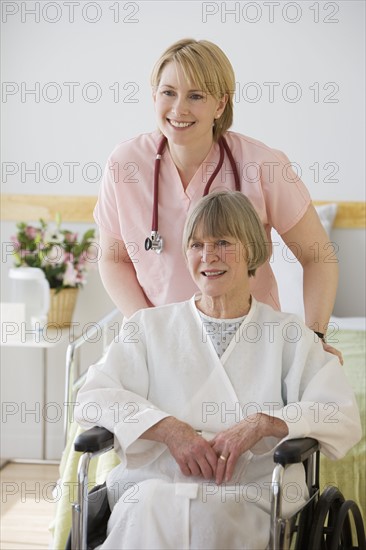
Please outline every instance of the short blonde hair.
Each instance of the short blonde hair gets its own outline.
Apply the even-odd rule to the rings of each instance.
[[[213,43],[205,40],[183,39],[174,43],[163,53],[155,64],[151,76],[151,84],[153,88],[159,87],[162,72],[166,64],[170,62],[176,62],[182,69],[187,81],[192,83],[200,89],[211,95],[218,100],[227,94],[228,100],[223,113],[220,118],[214,121],[213,134],[214,140],[218,141],[221,136],[230,128],[233,122],[233,97],[235,90],[235,75],[230,61],[221,49]]]
[[[269,258],[269,245],[263,225],[249,199],[239,191],[218,191],[211,193],[200,200],[187,218],[184,229],[182,242],[183,252],[186,256],[190,241],[199,227],[204,236],[215,238],[232,237],[243,244],[247,254],[248,270],[249,276],[254,276],[257,268]]]

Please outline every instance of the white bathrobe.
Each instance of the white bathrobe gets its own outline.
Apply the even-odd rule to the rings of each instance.
[[[108,526],[108,537],[102,549],[180,549],[184,548],[219,549],[265,549],[269,538],[269,489],[273,467],[273,449],[281,441],[272,437],[263,439],[240,458],[231,481],[220,486],[201,478],[184,476],[164,444],[141,439],[139,435],[164,418],[172,415],[201,431],[207,439],[258,411],[284,419],[290,432],[285,439],[309,436],[318,439],[323,453],[333,459],[341,458],[361,437],[360,419],[354,396],[336,356],[326,353],[314,333],[296,316],[279,312],[253,299],[252,307],[220,360],[192,299],[190,301],[141,310],[124,323],[117,342],[112,343],[105,361],[90,367],[86,382],[78,394],[75,418],[84,427],[103,425],[115,434],[115,448],[122,461],[109,475],[108,484],[112,513]],[[301,506],[307,496],[302,465],[295,465],[286,470],[284,485],[284,513],[288,514]]]

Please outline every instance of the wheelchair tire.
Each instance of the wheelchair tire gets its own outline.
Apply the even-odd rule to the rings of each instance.
[[[314,513],[314,517],[312,523],[312,529],[309,538],[309,547],[312,550],[330,550],[332,538],[338,520],[337,520],[341,507],[345,500],[341,492],[335,486],[328,486],[319,497]],[[341,534],[342,544],[341,548],[352,548],[352,538],[349,539],[351,533],[347,521]]]
[[[351,500],[347,500],[342,504],[337,517],[337,522],[332,537],[330,550],[338,550],[341,539],[342,531],[343,533],[345,527],[350,530],[350,536],[351,544],[350,548],[354,550],[366,550],[366,543],[364,526],[360,510],[356,503]],[[355,533],[357,537],[357,546],[353,546],[352,533],[350,522],[350,514],[352,514],[355,527]]]

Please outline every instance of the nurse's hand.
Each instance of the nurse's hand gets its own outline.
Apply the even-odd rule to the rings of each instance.
[[[323,349],[328,352],[337,356],[339,360],[341,365],[343,366],[344,362],[343,357],[341,352],[332,346],[328,344],[325,342],[323,342]]]
[[[250,415],[237,424],[217,434],[210,442],[213,449],[218,457],[215,480],[217,484],[221,484],[223,481],[228,482],[232,477],[239,456],[254,446],[258,441],[267,436],[285,437],[288,433],[288,429],[286,423],[279,419],[271,417],[261,413]]]

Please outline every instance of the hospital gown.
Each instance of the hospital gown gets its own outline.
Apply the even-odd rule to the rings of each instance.
[[[319,440],[322,452],[332,459],[340,458],[359,440],[361,432],[359,415],[353,394],[337,358],[326,352],[311,330],[296,316],[279,312],[253,299],[251,308],[220,360],[195,305],[197,296],[188,301],[139,311],[123,325],[117,342],[112,343],[105,362],[90,367],[86,382],[79,392],[75,412],[76,420],[86,428],[97,423],[115,433],[115,443],[121,462],[108,477],[109,500],[113,510],[108,526],[108,536],[103,549],[131,548],[264,549],[269,541],[269,488],[273,466],[273,449],[280,441],[273,437],[264,438],[239,458],[232,480],[219,486],[212,480],[184,476],[164,444],[139,438],[147,429],[171,414],[199,431],[208,439],[257,411],[283,419],[287,424],[289,432],[285,439],[310,436]],[[284,481],[286,498],[284,504],[286,514],[300,507],[307,495],[302,465],[293,465],[286,472]]]

